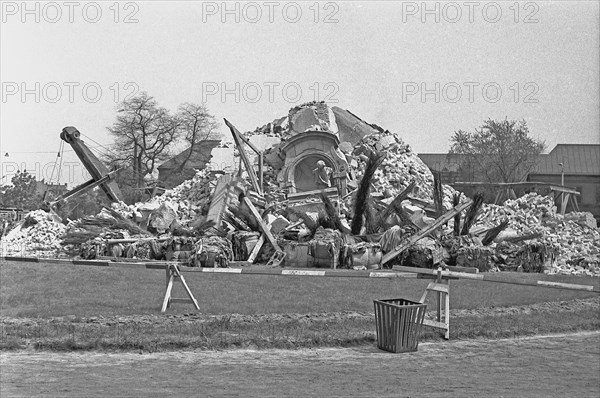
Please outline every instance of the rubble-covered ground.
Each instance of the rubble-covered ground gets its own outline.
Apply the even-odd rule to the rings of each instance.
[[[23,222],[12,230],[0,241],[3,255],[20,255],[25,256],[33,254],[40,257],[54,257],[62,248],[62,244],[61,237],[66,230],[66,226],[58,222],[48,213],[42,210],[36,210],[28,213],[24,218]]]
[[[443,230],[443,236],[438,241],[432,237],[424,238],[410,254],[414,263],[430,261],[437,246],[444,248],[458,265],[477,266],[481,271],[508,270],[600,276],[600,231],[590,213],[570,213],[563,216],[558,213],[552,198],[531,193],[515,200],[508,200],[501,206],[484,204],[469,235],[450,239],[443,238],[452,236],[453,220]],[[292,108],[287,115],[246,134],[247,137],[262,135],[278,138],[279,142],[265,152],[264,195],[273,216],[285,216],[286,205],[284,191],[286,181],[282,181],[282,160],[280,148],[290,138],[308,131],[320,131],[337,136],[341,142],[339,146],[349,165],[349,190],[354,189],[364,173],[367,158],[364,154],[370,151],[384,154],[383,161],[372,179],[371,194],[387,204],[412,182],[417,182],[411,196],[427,203],[433,203],[433,174],[406,142],[397,134],[367,123],[348,112],[336,107],[330,108],[322,102],[313,102]],[[197,172],[193,178],[149,201],[132,205],[113,203],[112,210],[162,239],[163,245],[172,245],[172,259],[189,259],[191,255],[181,254],[195,245],[185,239],[172,242],[178,228],[189,228],[206,216],[219,172],[208,167]],[[95,223],[95,229],[78,219],[66,226],[56,222],[45,212],[39,210],[26,215],[26,222],[2,239],[2,253],[6,255],[35,255],[41,257],[51,257],[65,254],[65,246],[76,246],[72,238],[81,232],[81,239],[88,237],[94,242],[87,244],[86,251],[106,238],[147,238],[148,234],[138,234],[136,230],[126,226],[106,212],[87,223]],[[419,228],[433,221],[410,198],[402,204]],[[124,246],[105,255],[122,256],[147,258],[154,249],[147,244],[138,244],[139,253]],[[499,224],[502,219],[508,219],[508,226],[490,245],[482,246],[482,232]],[[342,217],[348,224],[352,215],[353,196],[349,195],[340,204]],[[455,191],[452,187],[443,185],[443,205],[446,210],[452,208],[452,197]],[[230,231],[226,252],[237,252],[231,248],[233,225],[228,224]],[[382,246],[384,251],[394,247],[397,241],[388,239]],[[109,230],[103,227],[104,221],[112,219],[116,225]],[[409,229],[397,230],[399,239],[406,237]],[[474,261],[485,265],[473,265]],[[529,268],[528,263],[537,264]]]
[[[585,212],[561,214],[557,213],[557,208],[552,197],[531,193],[519,198],[507,200],[503,205],[484,204],[482,211],[476,224],[488,227],[498,223],[500,219],[505,218],[509,220],[508,228],[496,240],[492,247],[495,247],[512,236],[522,236],[526,235],[539,236],[527,241],[540,243],[555,249],[556,257],[549,270],[552,273],[600,275],[600,229],[597,228],[595,219],[590,214]]]

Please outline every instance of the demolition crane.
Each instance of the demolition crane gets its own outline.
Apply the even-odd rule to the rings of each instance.
[[[69,126],[62,129],[60,136],[61,139],[71,145],[71,146],[92,178],[88,181],[78,186],[50,201],[44,200],[44,204],[49,211],[56,215],[56,211],[68,201],[85,192],[99,186],[111,202],[118,202],[122,200],[122,195],[120,190],[114,179],[118,170],[109,171],[107,167],[95,156],[87,145],[80,138],[81,134],[75,127]]]

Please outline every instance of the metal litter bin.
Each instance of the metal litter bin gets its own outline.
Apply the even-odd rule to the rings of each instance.
[[[377,339],[377,347],[383,350],[396,353],[417,351],[419,338],[427,305],[404,299],[386,299],[384,300],[374,300],[375,315]]]

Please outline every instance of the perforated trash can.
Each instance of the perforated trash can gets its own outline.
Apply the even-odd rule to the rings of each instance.
[[[383,350],[396,353],[417,351],[419,338],[427,305],[404,299],[387,299],[383,300],[374,300],[377,341],[377,347]]]

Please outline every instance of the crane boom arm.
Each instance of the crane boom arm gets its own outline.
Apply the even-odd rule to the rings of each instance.
[[[93,179],[81,185],[65,195],[65,197],[74,196],[69,194],[77,190],[77,192],[99,185],[104,192],[111,201],[116,202],[122,201],[122,195],[120,190],[115,181],[111,179],[112,175],[107,168],[91,151],[79,137],[81,133],[74,127],[68,126],[63,129],[60,135],[61,139],[70,144],[84,166],[90,174]]]

